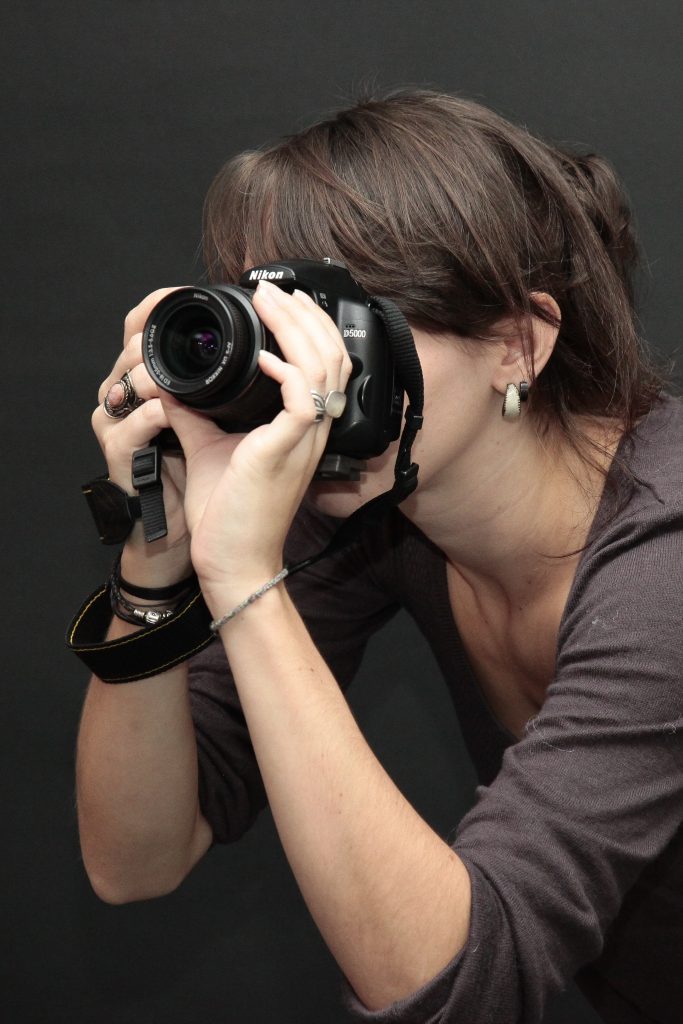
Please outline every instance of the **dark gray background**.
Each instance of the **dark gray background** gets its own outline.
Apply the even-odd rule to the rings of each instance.
[[[554,140],[590,146],[612,159],[630,191],[648,260],[642,307],[645,334],[658,349],[672,353],[678,344],[678,312],[673,305],[683,261],[678,223],[681,195],[681,5],[627,0],[492,2],[201,3],[121,0],[117,3],[4,3],[2,14],[4,230],[2,389],[4,484],[3,574],[6,671],[3,684],[2,935],[0,1014],[10,1024],[100,1022],[104,1024],[200,1024],[340,1021],[337,969],[306,913],[267,814],[242,843],[212,852],[177,893],[162,900],[119,908],[102,905],[91,892],[80,863],[73,805],[73,749],[86,672],[63,648],[62,635],[72,611],[105,574],[111,553],[99,547],[79,491],[79,483],[102,470],[88,421],[98,385],[117,353],[125,312],[153,288],[197,279],[201,205],[210,179],[229,155],[303,126],[311,117],[345,101],[361,86],[429,85],[479,99]],[[407,796],[434,827],[447,836],[471,799],[473,780],[450,704],[423,643],[409,621],[400,617],[375,640],[354,689],[353,705],[370,741]],[[595,1019],[571,993],[555,1003],[546,1020],[576,1024]]]

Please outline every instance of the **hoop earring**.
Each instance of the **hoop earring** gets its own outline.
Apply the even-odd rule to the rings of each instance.
[[[519,418],[521,413],[521,403],[527,401],[529,392],[529,387],[528,382],[522,381],[518,386],[512,383],[508,384],[506,390],[502,408],[502,415],[505,420],[515,420]]]

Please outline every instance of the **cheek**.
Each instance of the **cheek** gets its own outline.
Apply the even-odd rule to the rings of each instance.
[[[426,393],[423,429],[418,433],[413,448],[412,459],[420,465],[420,481],[423,488],[429,482],[436,482],[441,472],[458,465],[466,457],[481,446],[482,440],[488,429],[489,406],[479,393],[465,381],[461,379],[447,387],[440,385]]]
[[[424,425],[417,435],[413,446],[412,457],[420,466],[423,478],[437,471],[452,456],[455,440],[463,433],[464,419],[456,390],[446,394],[430,392],[426,394],[424,410]]]

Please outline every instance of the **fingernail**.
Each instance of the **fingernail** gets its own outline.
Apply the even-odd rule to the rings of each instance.
[[[305,292],[299,289],[295,289],[293,294],[308,305],[313,307],[318,308],[314,300]]]
[[[275,306],[279,306],[284,304],[284,296],[282,291],[276,286],[266,281],[260,280],[255,291],[264,301]]]

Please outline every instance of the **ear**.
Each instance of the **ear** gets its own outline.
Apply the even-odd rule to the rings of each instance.
[[[500,359],[496,362],[491,383],[496,391],[504,396],[507,386],[511,383],[518,385],[522,380],[531,383],[541,373],[552,353],[558,336],[561,314],[558,304],[550,294],[543,292],[532,292],[529,297],[556,321],[557,327],[535,316],[531,316],[528,335],[526,340],[513,320],[509,320],[503,325],[504,329],[500,337]]]

